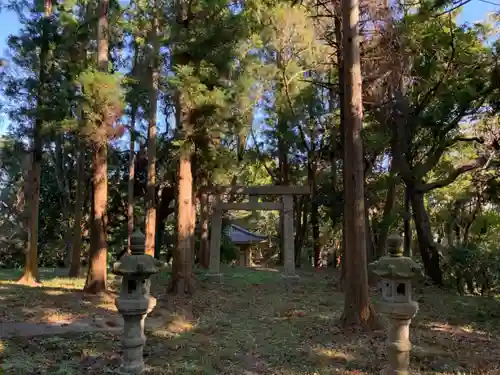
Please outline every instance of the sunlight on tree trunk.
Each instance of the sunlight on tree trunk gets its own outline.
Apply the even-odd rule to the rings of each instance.
[[[191,294],[194,290],[194,278],[192,272],[192,241],[194,241],[194,228],[192,224],[193,208],[192,181],[191,160],[189,151],[182,151],[180,157],[178,171],[177,206],[177,244],[173,258],[172,271],[172,279],[171,292],[178,294]]]
[[[107,271],[107,240],[106,225],[105,221],[108,195],[108,172],[107,149],[107,139],[97,140],[94,146],[95,148],[92,161],[93,179],[92,183],[93,193],[93,214],[90,238],[89,267],[84,292],[95,294],[106,291]],[[98,33],[97,37],[98,43],[98,69],[103,72],[108,72],[108,38],[109,34],[108,15],[109,0],[101,0],[99,6]]]
[[[92,183],[93,191],[93,216],[91,224],[89,260],[89,267],[84,292],[95,294],[102,292],[106,290],[107,273],[107,240],[106,235],[105,220],[107,200],[107,147],[101,146],[93,156],[93,168],[94,174]]]
[[[131,236],[134,230],[134,193],[135,171],[135,134],[134,136],[135,128],[136,114],[137,110],[135,106],[131,112],[130,128],[129,133],[130,138],[129,143],[129,162],[128,191],[127,214],[127,250],[130,254],[131,248]]]
[[[159,72],[158,73],[159,61],[158,11],[157,1],[155,1],[155,8],[153,11],[152,29],[151,38],[152,48],[150,60],[151,64],[150,90],[149,94],[150,110],[150,117],[148,129],[148,144],[147,148],[148,156],[148,173],[146,205],[146,253],[154,257],[155,250],[156,214],[156,138],[157,106],[158,94]]]
[[[136,119],[138,108],[138,103],[134,97],[131,104],[129,135],[129,165],[128,188],[127,219],[127,250],[130,254],[131,248],[131,237],[134,230],[134,206],[135,202],[134,197],[135,169],[136,158],[135,147],[135,131]],[[136,79],[139,57],[139,47],[136,39],[134,41],[133,46],[134,50],[134,54],[132,71],[134,76]]]

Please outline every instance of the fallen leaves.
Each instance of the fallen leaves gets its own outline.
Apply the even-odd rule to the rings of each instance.
[[[147,341],[145,351],[151,375],[217,375],[245,374],[250,375],[372,375],[378,373],[386,361],[386,331],[367,332],[354,329],[344,330],[335,323],[342,313],[343,294],[332,291],[333,274],[324,272],[305,272],[297,284],[284,286],[279,273],[264,270],[256,271],[234,268],[226,273],[222,283],[200,282],[200,290],[190,299],[173,297],[164,293],[169,278],[161,274],[153,280],[153,294],[158,297],[158,305],[147,320]],[[490,328],[494,321],[475,321],[478,309],[498,306],[477,298],[465,299],[434,290],[432,295],[426,298],[411,329],[411,339],[415,346],[411,363],[420,374],[448,374],[461,372],[470,375],[499,375],[500,340]],[[54,341],[13,339],[6,341],[0,351],[7,366],[6,374],[103,374],[117,367],[121,353],[120,336],[114,333],[82,333]],[[29,289],[12,289],[10,285],[1,284],[0,292],[9,309],[7,315],[18,320],[26,318],[32,321],[47,319],[54,314],[68,320],[72,317],[87,316],[108,326],[120,325],[112,294],[101,298],[85,297],[70,288],[64,293],[43,294],[43,289],[58,288],[64,289],[63,285]]]

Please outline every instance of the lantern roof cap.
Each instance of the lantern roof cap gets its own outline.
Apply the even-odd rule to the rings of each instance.
[[[164,265],[164,263],[147,254],[135,255],[125,255],[120,261],[113,263],[112,273],[122,276],[135,276],[147,278],[154,274],[158,273]]]
[[[144,254],[145,252],[145,242],[146,240],[145,235],[141,232],[139,228],[136,228],[130,237],[130,248],[132,255],[137,255]]]
[[[112,272],[117,275],[126,276],[135,276],[147,278],[154,274],[158,273],[161,267],[165,264],[149,255],[145,254],[145,235],[137,228],[131,236],[130,241],[131,255],[126,255],[119,261],[113,264]]]
[[[403,255],[402,242],[402,237],[397,234],[391,234],[388,238],[387,245],[388,251],[388,255],[381,257],[380,259],[369,264],[369,270],[380,277],[388,279],[412,279],[422,275],[422,270],[421,266],[410,258]]]

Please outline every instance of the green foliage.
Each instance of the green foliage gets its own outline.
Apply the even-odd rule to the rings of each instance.
[[[115,74],[110,74],[101,72],[94,70],[87,70],[78,76],[77,81],[81,88],[82,94],[82,102],[84,121],[84,126],[79,129],[80,133],[93,142],[99,144],[106,143],[109,139],[122,134],[122,128],[115,125],[123,114],[124,96],[121,87],[121,77]]]
[[[183,146],[193,152],[192,164],[196,187],[208,184],[266,185],[283,183],[318,186],[313,203],[319,205],[317,216],[322,250],[336,249],[341,236],[344,199],[342,188],[343,151],[340,124],[340,79],[334,21],[309,4],[300,7],[284,2],[254,0],[230,3],[220,0],[197,0],[185,2],[133,0],[124,7],[118,1],[110,1],[109,66],[112,75],[95,71],[97,2],[68,0],[55,2],[51,19],[44,19],[40,2],[10,1],[8,6],[21,16],[22,29],[9,38],[9,64],[0,71],[3,110],[9,115],[9,134],[0,139],[0,265],[21,266],[27,237],[24,188],[29,162],[28,140],[35,120],[43,120],[43,159],[40,198],[39,264],[60,265],[69,247],[74,219],[78,141],[85,140],[87,146],[109,143],[107,234],[111,254],[122,247],[127,230],[128,141],[119,137],[135,115],[135,212],[142,212],[147,182],[146,125],[150,119],[151,68],[159,57],[157,161],[157,193],[176,187],[176,161]],[[459,25],[453,15],[434,17],[449,3],[426,1],[421,12],[394,20],[394,35],[364,40],[362,63],[366,93],[380,89],[382,99],[373,105],[366,103],[363,134],[367,208],[372,239],[376,240],[382,229],[402,231],[403,185],[397,170],[388,172],[391,155],[391,119],[378,116],[381,107],[399,104],[385,88],[400,80],[399,63],[407,61],[409,84],[405,93],[407,111],[403,128],[407,149],[402,151],[415,181],[422,184],[445,179],[461,166],[481,155],[491,156],[498,134],[498,73],[494,68],[497,64],[498,42],[486,43],[496,30],[492,22],[467,26]],[[453,183],[425,194],[432,234],[441,242],[450,277],[465,270],[488,274],[495,281],[499,236],[496,213],[500,188],[498,156],[494,156],[486,169],[460,175]],[[277,212],[258,212],[244,215],[231,213],[231,219],[241,221],[247,228],[277,238],[279,232]],[[230,241],[226,222],[222,234],[221,257],[226,263],[237,258],[236,248]],[[152,13],[159,18],[160,56],[152,56]],[[304,217],[308,221],[302,253],[312,250],[311,205],[309,200]],[[168,216],[159,236],[175,227],[172,205],[164,208],[158,198],[157,209]],[[83,236],[84,257],[88,243],[89,189],[85,193]],[[396,179],[395,208],[385,216],[386,191]],[[40,46],[49,45],[48,65],[40,67]],[[84,186],[90,186],[89,170],[92,148],[88,146]],[[481,137],[484,142],[453,142],[456,136]],[[384,51],[385,55],[372,60],[370,49]],[[390,68],[371,69],[371,60],[384,67],[389,58]],[[46,73],[48,79],[40,83],[40,70]]]

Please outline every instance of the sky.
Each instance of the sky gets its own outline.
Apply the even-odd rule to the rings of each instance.
[[[496,11],[500,11],[500,0],[473,0],[461,8],[462,12],[458,18],[461,23],[467,22],[468,23],[472,23],[483,20],[487,17],[487,15]],[[0,14],[0,57],[5,55],[4,51],[7,49],[6,40],[9,35],[16,33],[19,28],[19,24],[16,15],[9,12],[2,11]],[[7,125],[5,116],[0,112],[0,135],[4,133]]]

